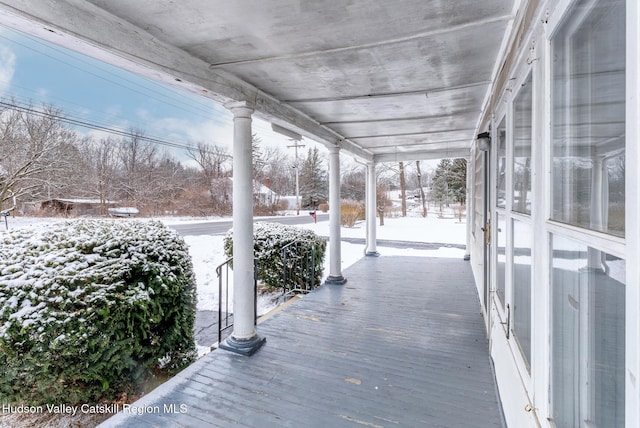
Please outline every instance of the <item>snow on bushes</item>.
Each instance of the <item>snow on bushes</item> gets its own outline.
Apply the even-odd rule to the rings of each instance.
[[[26,228],[9,231],[0,235],[2,255],[0,259],[0,366],[5,371],[0,379],[0,401],[37,404],[52,403],[85,403],[108,400],[121,393],[137,392],[156,369],[162,368],[170,372],[183,368],[195,358],[194,325],[196,298],[196,283],[186,243],[175,233],[158,222],[80,220],[53,225],[47,230]]]
[[[311,247],[316,246],[313,255],[315,259],[315,272],[312,273],[310,268],[305,268],[301,274],[309,277],[313,276],[313,287],[319,286],[321,282],[326,245],[326,241],[310,230],[298,227],[285,225],[277,223],[258,222],[254,224],[254,256],[258,264],[258,270],[257,274],[258,280],[263,281],[268,287],[277,288],[285,286],[289,289],[294,289],[298,278],[291,276],[287,279],[288,284],[283,284],[283,269],[282,248],[293,242],[299,242],[307,244],[291,247],[291,251],[303,252],[307,254],[296,254],[292,256],[299,256],[311,254]],[[233,246],[233,230],[230,230],[225,237],[224,242],[225,255],[232,258]]]

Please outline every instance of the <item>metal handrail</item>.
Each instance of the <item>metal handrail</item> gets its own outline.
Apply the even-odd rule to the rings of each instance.
[[[294,241],[284,246],[281,251],[283,271],[283,295],[298,293],[307,293],[316,287],[315,281],[316,273],[315,258],[316,260],[316,246],[314,242]]]
[[[229,313],[229,288],[230,284],[229,279],[229,270],[233,270],[232,265],[233,258],[230,258],[215,268],[218,279],[218,347],[222,340],[223,333],[227,330],[233,328],[233,313]],[[257,260],[254,259],[254,275],[253,279],[254,283],[254,326],[257,321]]]

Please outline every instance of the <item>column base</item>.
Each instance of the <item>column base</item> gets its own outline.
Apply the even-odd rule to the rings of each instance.
[[[348,281],[342,276],[328,276],[325,281],[325,284],[336,285],[342,285],[346,283]]]
[[[256,335],[249,339],[237,339],[232,336],[230,336],[222,342],[218,348],[246,356],[250,356],[260,349],[265,342],[267,338],[261,337],[256,334]]]
[[[379,257],[380,255],[381,254],[376,251],[367,251],[365,254],[365,256],[370,257]]]

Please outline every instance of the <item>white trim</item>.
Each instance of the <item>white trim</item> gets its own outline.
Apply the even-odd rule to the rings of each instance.
[[[546,222],[549,217],[551,202],[549,197],[551,188],[551,105],[551,44],[546,32],[547,27],[543,26],[540,41],[538,68],[534,70],[534,124],[535,136],[532,156],[535,160],[536,177],[534,181],[534,203],[532,203],[532,219],[535,231],[544,231]],[[544,284],[539,287],[533,286],[534,342],[532,356],[532,373],[534,386],[534,405],[538,410],[539,420],[549,420],[550,416],[551,324],[550,275],[550,234],[541,233],[534,251],[534,284]]]
[[[567,12],[578,0],[559,0],[553,9],[549,11],[549,17],[547,21],[547,32],[548,40],[550,40],[554,37],[560,26],[567,17],[568,19]]]
[[[625,238],[609,235],[604,233],[568,224],[557,222],[549,219],[546,223],[547,230],[553,234],[563,236],[587,245],[587,246],[601,250],[620,258],[626,259]]]
[[[640,174],[638,170],[640,163],[640,151],[638,144],[640,137],[640,99],[639,95],[640,69],[640,7],[637,0],[627,0],[626,5],[626,59],[626,141],[631,143],[626,143],[626,163],[632,167],[626,168],[625,190],[626,218],[625,233],[628,238],[626,248],[626,288],[625,359],[626,363],[625,380],[625,422],[627,427],[640,426],[640,346],[640,238],[640,198],[638,192],[640,188]]]
[[[526,359],[515,329],[515,312],[513,314],[513,321],[511,324],[510,344],[519,373],[528,396],[532,388],[532,382],[531,361]],[[534,269],[533,258],[533,252],[534,230],[530,221],[525,222],[513,217],[509,218],[511,236],[509,242],[511,249],[509,259],[509,264],[513,266],[515,242],[515,221],[529,228],[532,241],[531,256],[531,260],[530,285],[531,289],[529,298],[530,304],[530,310],[532,310],[533,292],[533,273]],[[513,268],[509,277],[511,296],[510,302],[515,306],[514,291],[515,282]],[[533,339],[532,332],[533,312],[531,312],[529,321],[530,331],[530,343],[529,343],[531,355],[533,354]],[[515,311],[514,307],[512,311]]]

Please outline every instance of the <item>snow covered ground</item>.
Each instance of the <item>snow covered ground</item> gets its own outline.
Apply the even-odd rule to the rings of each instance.
[[[397,248],[378,246],[377,250],[382,256],[401,255],[427,257],[448,257],[461,258],[465,255],[463,249],[443,247],[437,250],[426,250],[411,248],[410,243],[415,242],[454,244],[465,245],[466,222],[460,223],[455,219],[440,219],[433,217],[407,217],[405,218],[386,218],[384,226],[377,226],[377,239],[382,240],[407,241],[409,248]],[[214,268],[225,261],[222,236],[201,235],[199,236],[186,236],[185,241],[189,245],[198,284],[198,310],[211,310],[218,307],[217,294],[218,283]],[[365,245],[343,242],[341,248],[342,271],[364,256]],[[345,238],[365,238],[366,234],[364,222],[359,222],[353,228],[341,227],[341,236]],[[329,221],[299,226],[313,231],[320,236],[329,236]],[[273,296],[265,295],[258,298],[258,315],[264,314],[274,307]],[[325,257],[324,278],[329,274],[330,249],[328,245]]]
[[[377,226],[377,240],[388,240],[412,242],[439,243],[465,245],[466,223],[450,218],[441,219],[432,215],[427,217],[399,217],[385,218],[383,226]],[[217,294],[218,282],[214,268],[225,261],[222,236],[206,235],[186,236],[185,241],[189,246],[197,281],[198,297],[198,310],[213,310],[218,307]],[[437,250],[412,249],[409,243],[407,248],[384,247],[378,243],[378,252],[383,256],[401,255],[427,257],[463,257],[464,249],[443,247]],[[343,271],[362,257],[365,250],[365,245],[343,242],[341,248],[342,267]],[[36,227],[45,227],[49,224],[65,220],[56,218],[11,217],[9,221],[9,228]],[[366,238],[365,222],[358,222],[353,228],[341,227],[342,238]],[[329,236],[329,221],[299,226],[312,230],[320,236]],[[272,296],[265,295],[258,299],[258,315],[268,312],[273,307]],[[203,221],[203,219],[185,219],[167,218],[162,220],[166,225]],[[328,276],[329,270],[330,250],[328,245],[325,260],[324,276]],[[230,220],[228,217],[223,219],[204,219],[205,221]],[[0,227],[0,234],[4,229],[3,223]]]
[[[384,226],[377,226],[376,238],[381,241],[388,240],[408,242],[406,248],[385,247],[379,243],[377,249],[381,257],[402,255],[424,257],[444,257],[463,258],[464,250],[457,248],[445,247],[435,250],[412,248],[411,242],[454,244],[465,245],[466,223],[452,218],[438,218],[434,213],[425,218],[418,216],[384,218]],[[200,311],[218,309],[218,280],[214,269],[226,260],[223,248],[223,236],[207,235],[185,236],[193,262],[197,283],[198,303],[196,308]],[[361,244],[355,244],[343,241],[341,247],[342,271],[346,269],[364,256],[365,246]],[[13,217],[9,219],[9,228],[36,227],[48,227],[51,223],[64,221],[65,219]],[[271,294],[258,295],[257,315],[265,314],[277,306],[279,293]],[[358,222],[353,228],[341,227],[341,238],[366,238],[366,227],[364,222]],[[321,236],[329,237],[329,221],[323,221],[316,224],[309,224],[298,226],[309,229]],[[165,218],[160,220],[169,225],[193,222],[212,221],[229,221],[229,218],[217,219]],[[324,269],[324,278],[329,274],[330,246],[327,246]],[[4,224],[0,224],[0,235],[4,229]],[[207,351],[208,347],[202,347],[201,354]],[[299,215],[309,216],[307,211]]]

